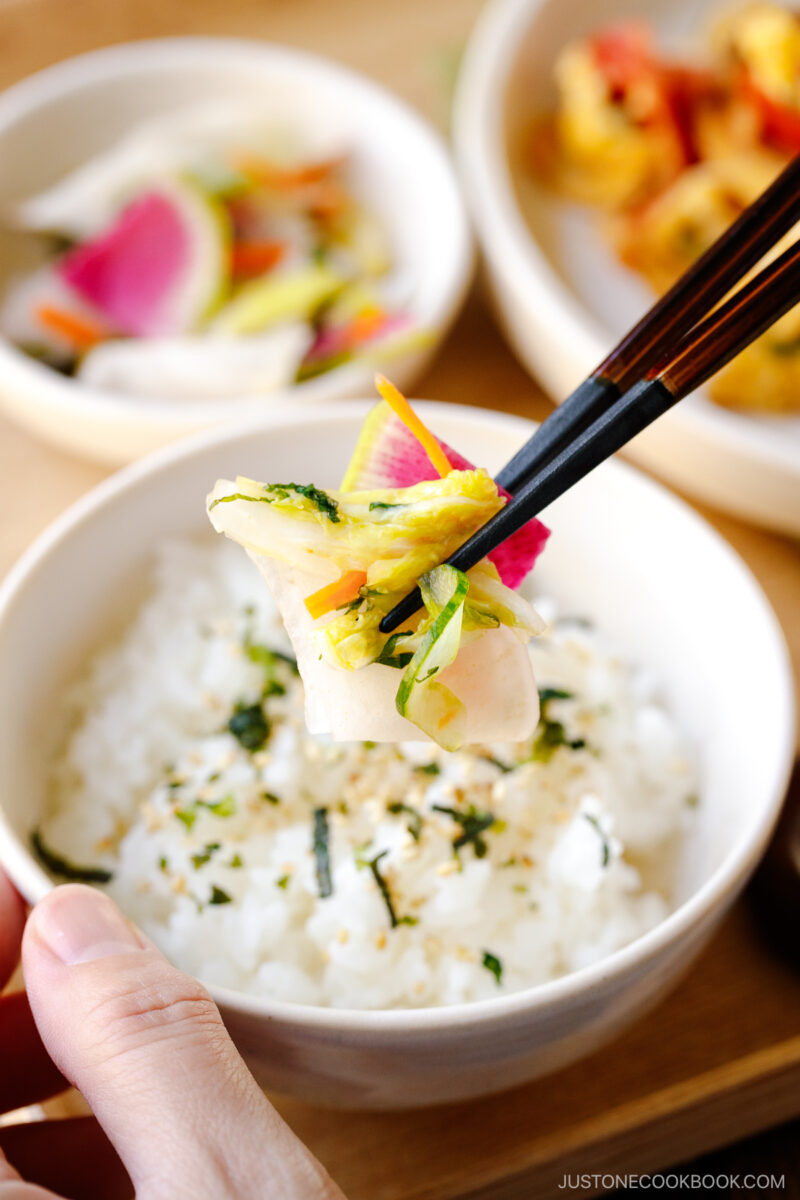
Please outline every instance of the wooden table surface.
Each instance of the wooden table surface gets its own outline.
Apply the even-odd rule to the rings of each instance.
[[[192,33],[247,35],[291,43],[331,56],[379,78],[441,125],[446,123],[449,87],[458,54],[480,6],[480,0],[407,0],[394,4],[377,4],[372,0],[95,0],[0,0],[0,87],[65,56],[127,38]],[[761,1118],[728,1127],[729,1138],[787,1116],[786,1103],[772,1110],[771,1098],[780,1097],[782,1061],[760,1061],[775,1051],[763,1031],[775,1026],[800,1058],[800,995],[787,971],[764,956],[741,908],[734,913],[709,954],[678,995],[697,1005],[697,1018],[674,1027],[680,1041],[659,1047],[644,1024],[627,1034],[617,1057],[610,1051],[559,1076],[559,1087],[545,1087],[538,1146],[547,1157],[548,1122],[556,1132],[564,1105],[577,1109],[583,1147],[592,1151],[577,1160],[565,1144],[559,1168],[600,1170],[625,1122],[625,1105],[638,1103],[637,1067],[644,1055],[661,1088],[650,1099],[653,1117],[668,1116],[681,1097],[681,1055],[692,1060],[716,1095],[720,1081],[713,1072],[726,1070],[726,1040],[736,1031],[737,1066],[725,1086],[742,1087],[742,1105],[760,1105]],[[477,288],[432,369],[416,390],[420,396],[492,407],[539,419],[548,411],[547,400],[514,359],[497,332]],[[5,496],[25,493],[26,503],[7,507],[0,529],[0,575],[50,520],[107,473],[103,468],[63,455],[0,418],[0,472]],[[460,1195],[454,1182],[465,1156],[475,1156],[474,1197],[496,1196],[490,1170],[481,1175],[483,1133],[488,1127],[495,1139],[507,1136],[510,1153],[515,1145],[513,1119],[508,1126],[492,1116],[496,1102],[470,1105],[460,1126],[432,1115],[427,1147],[442,1146],[446,1157],[437,1175],[439,1185],[392,1188],[383,1181],[377,1159],[340,1181],[356,1196],[440,1198]],[[698,509],[740,553],[760,582],[782,622],[800,685],[800,547],[794,542],[698,505]],[[329,1161],[341,1136],[341,1118],[288,1103],[281,1105],[299,1132]],[[367,1137],[376,1150],[396,1142],[399,1129],[415,1129],[410,1117],[354,1117],[353,1136]],[[597,1060],[605,1070],[617,1061],[617,1107],[605,1112],[608,1093],[589,1066]],[[727,994],[745,945],[755,972],[741,994]],[[646,1122],[641,1150],[630,1166],[649,1166]],[[700,1140],[664,1164],[716,1142]],[[530,1197],[548,1191],[513,1190],[501,1194]],[[703,1098],[697,1093],[697,1128],[704,1120]],[[760,1084],[748,1092],[746,1075],[750,1069]],[[503,1107],[510,1114],[526,1112],[514,1103]]]

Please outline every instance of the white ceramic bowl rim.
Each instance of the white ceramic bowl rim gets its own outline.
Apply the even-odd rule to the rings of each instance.
[[[430,289],[421,300],[417,317],[435,332],[445,325],[462,303],[471,276],[474,256],[470,229],[460,192],[444,140],[434,128],[411,107],[379,83],[339,63],[293,47],[247,38],[189,36],[157,38],[116,44],[74,56],[27,76],[0,94],[0,134],[36,109],[81,89],[88,83],[100,83],[140,72],[143,67],[168,67],[180,62],[196,66],[202,57],[210,63],[240,60],[247,64],[297,72],[298,79],[314,80],[363,97],[363,104],[382,107],[397,122],[402,122],[431,159],[438,161],[439,175],[435,184],[449,211],[448,226],[456,232],[454,255],[440,264],[437,289]],[[0,337],[0,363],[35,384],[39,392],[53,403],[69,404],[86,415],[125,431],[131,419],[144,418],[151,426],[172,429],[176,421],[228,421],[234,412],[241,416],[264,402],[262,397],[232,397],[224,400],[183,402],[123,395],[61,376]],[[269,402],[324,399],[330,377],[325,375],[269,394]],[[370,370],[355,362],[335,369],[336,393],[353,392],[369,380]]]
[[[765,848],[779,814],[793,762],[795,747],[795,696],[790,660],[782,630],[759,584],[727,543],[689,506],[623,462],[615,461],[610,468],[637,476],[639,486],[658,492],[662,502],[673,507],[716,541],[720,552],[735,562],[742,574],[742,582],[760,602],[783,668],[776,708],[785,715],[778,739],[782,752],[775,764],[769,802],[756,814],[732,850],[700,888],[653,929],[600,961],[555,980],[493,999],[440,1007],[380,1011],[310,1006],[260,998],[213,985],[209,990],[227,1009],[321,1030],[375,1030],[400,1037],[412,1031],[490,1026],[515,1014],[552,1006],[589,992],[593,984],[620,976],[632,967],[653,958],[703,920],[754,866]],[[206,430],[166,447],[118,471],[84,495],[44,530],[8,573],[0,588],[0,625],[18,590],[52,549],[73,530],[89,522],[107,502],[199,452],[276,428],[334,421],[362,418],[370,401],[346,401],[331,410],[328,406],[307,407],[282,417],[276,414],[229,424],[222,430]],[[51,883],[9,825],[0,808],[0,862],[29,896],[42,897]],[[517,417],[461,405],[426,401],[421,403],[427,423],[455,415],[471,423],[505,426],[518,436],[533,424]]]
[[[567,328],[587,361],[599,364],[609,351],[608,336],[567,287],[529,231],[518,205],[506,152],[503,113],[504,96],[497,90],[496,64],[509,62],[544,0],[489,0],[473,31],[459,76],[455,104],[454,138],[462,168],[462,176],[475,215],[481,214],[491,229],[497,255],[515,275],[517,287],[526,295],[535,296],[543,314],[547,313],[549,326]],[[690,408],[678,405],[663,418],[681,426],[688,436],[694,428],[716,439],[724,438],[730,446],[769,467],[779,461],[792,471],[800,470],[797,445],[779,436],[759,437],[755,420],[719,407],[695,405]],[[480,221],[478,231],[488,254],[493,250],[481,236]]]

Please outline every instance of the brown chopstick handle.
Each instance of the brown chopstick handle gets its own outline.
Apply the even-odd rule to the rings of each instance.
[[[740,289],[694,329],[668,364],[661,370],[652,371],[650,376],[660,378],[676,396],[683,397],[706,381],[800,301],[800,242],[799,240]]]
[[[595,374],[605,376],[617,385],[621,393],[650,371],[656,359],[664,360],[664,347],[675,347],[680,341],[776,243],[800,218],[800,154],[790,162],[773,182],[678,280],[625,336],[597,369]]]

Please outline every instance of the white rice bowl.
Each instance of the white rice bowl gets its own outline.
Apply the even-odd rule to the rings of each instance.
[[[157,553],[151,595],[121,639],[97,656],[67,698],[70,731],[53,766],[50,808],[40,830],[45,847],[75,863],[109,870],[108,892],[173,961],[209,984],[294,1003],[356,1009],[418,1008],[488,999],[556,978],[605,957],[655,926],[670,912],[670,866],[697,804],[696,772],[685,740],[659,700],[655,681],[620,657],[592,627],[537,595],[537,608],[552,625],[531,647],[538,686],[571,693],[546,705],[552,753],[539,727],[536,745],[485,745],[450,754],[430,744],[335,744],[306,733],[302,685],[285,660],[259,662],[259,645],[290,652],[274,606],[254,567],[237,546],[200,540],[165,544]],[[264,715],[263,746],[248,750],[227,727],[236,707]],[[315,810],[325,809],[328,854],[314,852]],[[331,894],[323,897],[325,861],[330,863]],[[456,849],[453,842],[471,830],[473,836]],[[260,699],[270,678],[275,694]]]

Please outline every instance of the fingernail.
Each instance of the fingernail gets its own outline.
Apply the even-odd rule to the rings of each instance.
[[[74,965],[145,948],[144,943],[133,926],[124,917],[109,898],[100,892],[85,886],[68,885],[57,888],[34,913],[36,932],[55,956],[66,965]]]

